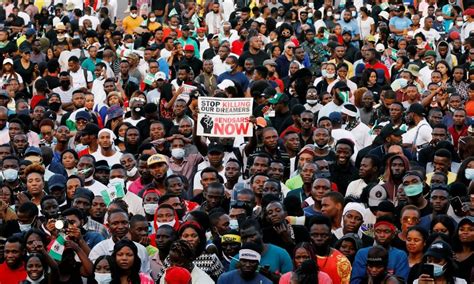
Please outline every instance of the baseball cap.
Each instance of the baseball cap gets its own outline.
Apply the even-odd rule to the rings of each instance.
[[[164,163],[168,164],[168,162],[165,156],[161,154],[155,154],[150,157],[149,157],[147,161],[147,165],[150,166],[154,164],[160,163]]]
[[[313,146],[310,144],[309,144],[305,146],[299,151],[298,155],[300,155],[304,153],[307,153],[313,156],[313,157],[317,155],[316,154],[314,150],[314,146]]]
[[[89,200],[91,203],[94,198],[94,193],[90,190],[86,188],[82,187],[78,187],[75,192],[73,198],[74,199],[79,197],[80,198],[85,198]]]
[[[339,89],[341,91],[346,91],[350,90],[346,83],[342,81],[338,81],[333,87],[333,89]]]
[[[224,90],[229,87],[234,87],[235,85],[235,84],[232,80],[228,79],[224,79],[222,82],[217,85],[218,89],[223,90]]]
[[[340,112],[333,112],[329,114],[329,118],[331,122],[336,123],[341,123],[342,121],[342,117]]]
[[[397,91],[401,89],[403,89],[407,87],[408,85],[408,81],[406,79],[402,78],[397,78],[399,79],[394,80],[390,86],[391,86],[392,90],[396,92]]]
[[[13,60],[10,58],[5,58],[3,61],[3,65],[8,64],[14,65],[13,64]]]
[[[276,90],[272,87],[268,87],[266,88],[265,88],[261,95],[262,97],[271,98],[275,96],[276,94]]]
[[[94,166],[96,170],[110,170],[110,168],[107,161],[105,160],[100,160],[95,162]]]
[[[388,196],[387,192],[384,187],[383,187],[380,185],[376,185],[369,190],[368,206],[371,207],[377,207],[382,201],[387,200]]]
[[[441,240],[433,242],[426,252],[424,256],[431,256],[439,259],[443,259],[448,260],[452,259],[452,249],[450,245],[446,242]]]
[[[419,103],[415,103],[411,105],[410,106],[407,111],[407,113],[412,113],[419,114],[417,115],[423,116],[425,111],[424,107],[420,104]]]
[[[208,148],[208,153],[215,152],[223,153],[224,151],[223,147],[221,145],[214,143],[212,144],[210,144]]]
[[[381,137],[381,138],[385,140],[385,138],[389,137],[391,135],[400,136],[405,133],[404,131],[397,126],[396,126],[391,123],[386,124],[381,130],[379,134]]]
[[[474,9],[472,8],[468,8],[470,9],[466,9],[463,13],[463,15],[472,16],[474,16]]]
[[[170,284],[187,284],[191,282],[191,276],[190,272],[186,269],[181,267],[175,266],[173,266],[166,269],[164,276],[165,283]]]
[[[112,105],[107,111],[107,115],[108,119],[114,119],[123,116],[124,112],[121,106],[119,105]]]
[[[82,110],[84,111],[79,111],[76,115],[76,122],[79,119],[83,119],[88,121],[91,120],[91,116],[89,112]]]
[[[161,80],[166,80],[166,74],[164,72],[160,71],[156,73],[154,77],[155,82],[156,81]]]
[[[37,147],[33,146],[31,146],[27,148],[24,155],[25,157],[29,155],[37,155],[41,156],[42,154],[41,149]]]
[[[348,34],[352,35],[351,31],[347,29],[344,29],[342,33],[342,35],[347,34]]]
[[[289,97],[286,94],[282,93],[277,93],[274,97],[269,99],[268,102],[270,104],[287,103],[289,101]]]
[[[29,37],[36,34],[36,32],[33,28],[29,28],[25,33],[26,36]]]
[[[88,123],[82,131],[82,134],[85,135],[91,135],[95,134],[97,135],[100,130],[100,129],[97,124],[93,123]]]
[[[65,177],[63,175],[57,174],[55,174],[51,176],[48,181],[48,187],[49,191],[51,191],[55,189],[61,189],[65,188],[66,182],[67,181]]]
[[[185,51],[190,51],[194,52],[195,50],[194,51],[194,46],[189,44],[187,45],[185,45],[184,50]]]
[[[274,60],[270,59],[266,59],[265,61],[264,59],[263,66],[269,65],[273,66],[277,66],[276,62]]]
[[[432,56],[435,57],[437,56],[435,51],[431,50],[429,50],[425,52],[424,57]]]

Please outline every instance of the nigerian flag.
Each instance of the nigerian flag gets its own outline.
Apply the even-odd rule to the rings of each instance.
[[[71,114],[67,120],[66,121],[66,125],[70,131],[75,131],[77,130],[76,123],[76,116],[78,112],[82,111],[86,111],[87,110],[84,106],[83,108],[78,109],[71,113]]]
[[[65,240],[62,234],[59,234],[58,236],[52,245],[50,251],[49,250],[49,254],[54,260],[61,261],[62,259],[62,255],[66,246],[64,246]]]

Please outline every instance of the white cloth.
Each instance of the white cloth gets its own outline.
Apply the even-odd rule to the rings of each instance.
[[[221,60],[219,55],[216,55],[212,58],[213,66],[214,64],[213,73],[218,76],[225,72],[226,71],[226,67],[225,60]]]
[[[101,194],[100,192],[105,189],[106,190],[107,190],[107,186],[98,181],[94,180],[93,184],[90,186],[83,186],[86,188],[90,190],[94,193],[95,196],[101,196]]]
[[[8,122],[2,130],[0,130],[0,145],[6,144],[10,142],[10,138],[9,133]]]
[[[358,88],[357,84],[350,80],[346,80],[345,82],[346,84],[349,88],[351,93],[354,93]],[[338,78],[330,84],[329,84],[327,88],[327,92],[331,93],[333,87],[337,82],[342,81]],[[352,103],[354,103],[354,96],[353,96],[349,98]]]
[[[91,91],[93,95],[94,93],[94,106],[104,105],[107,96],[104,90],[104,85],[105,79],[100,79],[98,78],[93,81]]]
[[[430,69],[429,66],[424,66],[426,67],[421,68],[419,72],[419,76],[418,76],[422,81],[425,86],[429,86],[428,85],[431,81],[431,75],[434,70]]]
[[[127,118],[123,121],[126,122],[130,123],[134,126],[138,126],[136,125],[141,121],[145,119],[144,117],[141,117],[137,120],[132,119],[132,117],[128,117],[130,118]]]
[[[441,37],[441,36],[438,31],[432,28],[428,31],[422,28],[419,28],[414,32],[415,36],[416,34],[421,32],[425,37],[428,43],[432,44],[432,45],[435,49],[436,47],[435,41],[436,43]]]
[[[222,23],[224,18],[223,16],[220,12],[218,13],[214,13],[212,10],[206,14],[205,20],[208,27],[208,33],[217,34],[219,33],[220,27]]]
[[[143,202],[142,198],[141,198],[135,194],[129,191],[127,191],[127,192],[123,198],[123,199],[128,205],[128,212],[134,215],[140,215],[145,216],[145,214],[143,206]]]
[[[371,136],[370,133],[371,128],[364,124],[364,123],[360,122],[355,128],[350,131],[354,136],[356,140],[355,139],[355,144],[358,149],[361,149],[366,147],[372,144],[373,141]]]
[[[327,117],[333,112],[341,112],[343,107],[343,105],[338,106],[332,101],[328,103],[321,108],[318,115],[318,122],[320,118],[325,116]]]
[[[52,90],[54,94],[55,93],[56,93],[60,96],[61,100],[61,103],[68,103],[72,102],[72,94],[75,89],[73,88],[68,89],[70,90],[64,91],[60,88],[62,87],[57,87]]]
[[[432,139],[432,129],[428,122],[424,119],[423,120],[419,122],[417,126],[410,129],[405,133],[402,135],[403,143],[404,144],[410,144],[415,143],[416,147],[430,143]],[[414,141],[415,139],[416,137],[416,141]]]
[[[367,185],[363,179],[358,179],[349,183],[347,190],[345,195],[346,197],[351,196],[358,198],[360,198],[361,195],[363,190]]]
[[[92,25],[93,30],[96,30],[98,25],[100,24],[100,22],[98,18],[93,16],[87,15],[83,15],[79,20],[79,26],[82,27],[83,27],[83,24],[84,20],[90,20],[90,21]]]
[[[474,22],[468,22],[464,24],[461,31],[461,38],[462,42],[469,37],[470,32],[474,30]]]
[[[106,255],[112,255],[115,242],[110,238],[100,242],[90,251],[89,255],[89,259],[94,263],[99,256]],[[151,274],[150,260],[145,247],[139,243],[133,242],[137,247],[138,251],[138,255],[141,261],[141,266],[140,271],[147,274]]]
[[[87,88],[87,83],[93,81],[93,76],[91,72],[89,71],[85,71],[81,66],[77,72],[69,71],[69,73],[72,78],[72,87],[75,89],[83,88]],[[85,78],[85,74],[87,74],[87,79]]]
[[[123,154],[117,151],[111,156],[109,157],[104,156],[101,152],[100,147],[99,145],[99,150],[92,154],[96,160],[97,161],[105,160],[108,164],[110,168],[111,167],[116,164],[120,164],[120,159],[122,155]]]
[[[372,17],[368,17],[364,22],[361,18],[359,19],[360,35],[361,39],[364,40],[367,36],[371,34],[371,26],[376,23]]]

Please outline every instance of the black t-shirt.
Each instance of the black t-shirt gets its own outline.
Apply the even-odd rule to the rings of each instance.
[[[244,63],[247,58],[252,58],[254,61],[254,65],[257,66],[262,66],[264,61],[270,58],[268,54],[261,50],[256,54],[253,54],[248,51],[243,52],[241,56],[239,58],[239,64],[240,66],[244,66]]]
[[[31,83],[33,79],[33,72],[36,64],[35,64],[32,62],[30,62],[28,67],[26,68],[21,64],[21,60],[15,60],[13,66],[15,71],[19,74],[20,74],[24,82],[25,86]]]

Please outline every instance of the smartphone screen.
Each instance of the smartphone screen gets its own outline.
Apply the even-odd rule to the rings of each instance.
[[[428,275],[433,278],[434,276],[434,266],[431,264],[423,264],[421,272],[421,274],[425,274]]]

